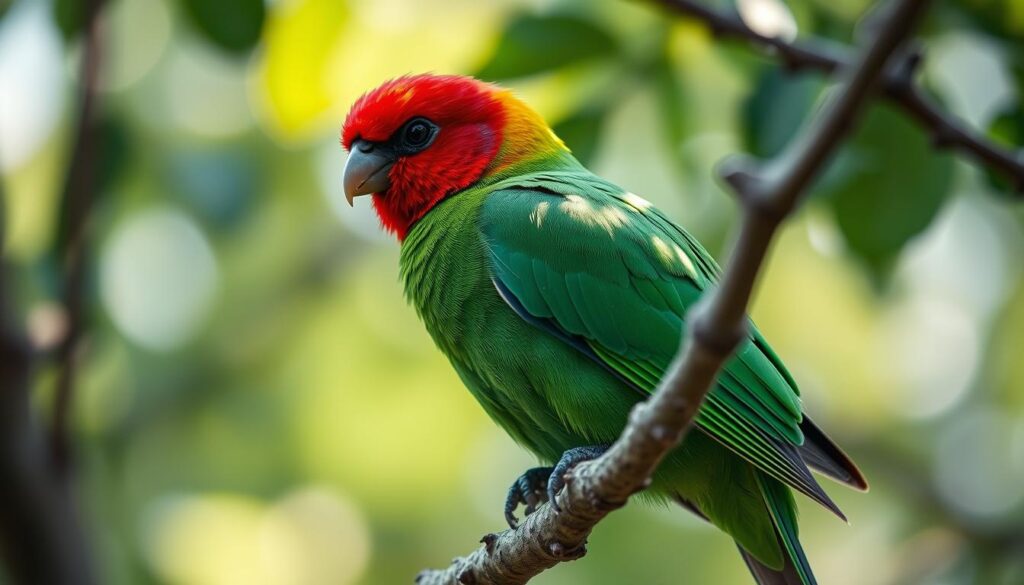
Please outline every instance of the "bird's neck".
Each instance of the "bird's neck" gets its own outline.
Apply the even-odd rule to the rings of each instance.
[[[554,133],[538,113],[507,91],[503,91],[498,98],[504,102],[505,121],[502,130],[502,143],[494,158],[485,170],[482,177],[484,181],[492,182],[516,175],[544,170],[555,170],[580,166],[563,142]]]

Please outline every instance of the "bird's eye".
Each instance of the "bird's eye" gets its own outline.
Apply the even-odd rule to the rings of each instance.
[[[402,149],[410,153],[418,152],[424,149],[431,144],[438,130],[437,126],[428,120],[420,118],[416,118],[407,123],[401,135],[401,143]]]

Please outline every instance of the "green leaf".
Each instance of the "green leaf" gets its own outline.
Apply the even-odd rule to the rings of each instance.
[[[65,41],[72,41],[80,34],[85,24],[86,12],[86,0],[55,0],[52,6],[53,18]],[[106,0],[96,0],[97,4],[97,10],[102,10]]]
[[[743,125],[743,138],[747,151],[758,157],[768,158],[778,154],[795,135],[813,108],[824,85],[819,76],[788,74],[777,68],[765,69],[759,78],[753,92],[744,103],[742,115]]]
[[[954,158],[948,153],[935,152],[929,139],[912,121],[885,105],[876,105],[866,113],[859,127],[840,157],[844,167],[841,178],[832,174],[827,185],[819,185],[816,191],[826,197],[851,253],[863,261],[876,277],[883,276],[905,244],[928,227],[951,192],[954,179]]]
[[[683,142],[692,135],[691,120],[684,106],[687,102],[685,87],[666,48],[655,63],[652,72],[652,82],[658,106],[659,115],[663,121],[662,128],[667,145],[674,158],[678,158]]]
[[[95,122],[96,126],[91,131],[91,142],[84,147],[90,149],[92,156],[88,158],[79,158],[80,163],[92,165],[92,169],[83,172],[85,177],[91,177],[94,185],[66,185],[62,197],[56,248],[62,252],[69,243],[71,219],[70,212],[79,213],[70,197],[82,195],[69,189],[89,189],[93,205],[97,205],[106,198],[131,164],[133,150],[129,130],[121,119],[110,113],[105,113]]]
[[[587,20],[568,15],[551,15],[545,16],[521,15],[512,19],[504,30],[492,55],[476,74],[480,79],[499,80],[525,76],[553,70],[566,66],[615,54],[618,49],[616,41],[608,32]]]
[[[184,9],[192,22],[212,43],[229,52],[242,53],[254,47],[259,41],[265,18],[265,9],[263,0],[181,0]]]
[[[668,46],[664,46],[662,52],[652,64],[649,81],[655,97],[661,129],[661,135],[672,162],[672,170],[681,180],[686,181],[706,168],[703,161],[684,148],[685,143],[695,135],[694,120],[691,113],[692,97]]]
[[[993,119],[988,129],[988,135],[994,141],[1008,147],[1019,150],[1024,146],[1024,111],[1019,104],[1014,104]],[[987,180],[996,190],[1006,193],[1014,192],[1018,187],[1004,174],[993,170],[985,165],[984,170]]]
[[[581,163],[586,164],[591,161],[598,148],[600,135],[607,112],[604,108],[594,107],[588,107],[577,112],[553,126],[554,133],[562,139]]]
[[[6,13],[13,3],[13,0],[0,0],[0,19],[2,19]]]
[[[1010,50],[1014,49],[1024,31],[1024,11],[1020,0],[956,0],[948,3],[939,3],[936,7],[940,15],[946,15],[946,21],[955,22],[963,28],[964,24],[970,25],[990,35],[1011,41]],[[959,17],[958,21],[953,19]]]
[[[114,187],[130,165],[132,160],[132,142],[129,130],[123,121],[110,114],[101,119],[98,131],[98,150],[99,154],[97,179],[98,181],[97,192],[102,194]]]

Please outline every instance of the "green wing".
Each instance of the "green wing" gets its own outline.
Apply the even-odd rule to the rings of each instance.
[[[717,277],[718,266],[695,240],[643,200],[585,172],[554,172],[536,174],[503,182],[488,196],[481,213],[481,230],[492,260],[493,279],[500,293],[521,316],[579,348],[641,393],[652,392],[677,350],[681,333],[685,330],[685,313]],[[807,470],[796,448],[803,443],[801,408],[796,385],[757,330],[728,363],[696,419],[699,428],[770,475],[790,485],[842,515]]]

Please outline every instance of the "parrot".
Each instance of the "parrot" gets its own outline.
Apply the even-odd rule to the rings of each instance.
[[[341,127],[341,144],[348,153],[342,179],[346,200],[368,195],[382,228],[395,236],[400,244],[399,277],[406,298],[434,342],[487,415],[542,463],[513,480],[504,507],[507,523],[515,529],[520,505],[528,515],[546,502],[553,505],[566,473],[579,463],[597,458],[621,435],[633,406],[651,396],[676,353],[687,326],[687,312],[719,279],[719,266],[697,240],[646,200],[588,171],[536,111],[509,89],[468,76],[427,73],[394,78],[360,96],[351,107]],[[677,504],[731,536],[758,585],[811,585],[817,583],[799,539],[794,489],[846,520],[810,470],[862,492],[868,485],[857,465],[803,412],[797,383],[762,335],[751,323],[749,333],[724,366],[696,416],[693,430],[661,462],[645,492],[653,500]]]

